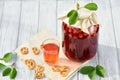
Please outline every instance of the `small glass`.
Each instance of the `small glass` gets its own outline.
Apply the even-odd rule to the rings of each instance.
[[[45,39],[47,40],[43,41],[42,46],[43,53],[45,62],[52,63],[56,63],[58,59],[59,55],[59,42],[57,40],[53,39]]]

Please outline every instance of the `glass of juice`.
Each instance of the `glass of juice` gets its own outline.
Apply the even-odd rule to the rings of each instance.
[[[45,39],[47,40],[43,41],[42,46],[44,58],[45,62],[52,63],[56,63],[58,59],[59,55],[59,42],[57,40],[53,39]]]
[[[88,34],[84,32],[79,28],[78,28],[71,26],[68,24],[64,22],[62,22],[62,38],[63,36],[62,43],[63,51],[66,56],[67,57],[71,60],[79,62],[84,62],[90,59],[95,56],[97,50],[98,44],[98,36],[99,28],[99,24],[93,25],[91,26],[93,27],[89,27],[89,29],[92,28],[94,28],[94,31],[90,34]]]

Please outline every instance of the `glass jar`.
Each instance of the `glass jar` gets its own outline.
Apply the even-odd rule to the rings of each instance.
[[[84,62],[94,57],[97,51],[98,43],[98,39],[99,25],[97,24],[98,25],[93,25],[94,27],[95,28],[93,33],[92,34],[88,34],[84,32],[79,28],[76,28],[69,25],[64,22],[62,22],[62,45],[63,51],[67,58],[69,58],[71,60],[79,62]]]

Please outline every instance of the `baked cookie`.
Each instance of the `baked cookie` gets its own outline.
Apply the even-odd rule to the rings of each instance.
[[[60,71],[69,71],[70,68],[67,66],[61,66]]]
[[[40,79],[45,77],[45,74],[42,72],[35,72],[34,77],[35,78]]]
[[[66,77],[68,75],[68,71],[63,71],[61,73],[60,71],[60,75],[63,77]]]
[[[28,48],[26,47],[22,47],[20,50],[20,52],[24,55],[28,54]]]
[[[52,69],[54,72],[60,72],[60,66],[53,66]]]
[[[35,61],[32,59],[27,59],[26,58],[25,63],[31,71],[33,69],[35,68]]]
[[[67,76],[70,69],[68,66],[53,66],[52,69],[54,72],[60,72],[60,74],[62,77],[66,77]]]
[[[32,50],[32,52],[36,55],[37,55],[41,52],[40,51],[37,47],[33,47]]]
[[[41,65],[37,65],[36,68],[36,73],[38,71],[39,72],[43,72],[44,71],[44,67]]]
[[[35,71],[34,78],[35,78],[39,79],[44,78],[45,74],[43,73],[44,71],[44,67],[41,65],[37,65]]]

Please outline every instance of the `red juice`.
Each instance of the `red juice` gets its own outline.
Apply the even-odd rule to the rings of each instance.
[[[98,23],[97,25],[94,25],[95,29],[95,30],[91,35],[84,32],[79,28],[72,27],[67,24],[64,22],[62,24],[62,34],[63,38],[62,45],[64,54],[65,52],[66,57],[67,57],[71,60],[79,62],[84,62],[90,59],[95,56],[97,50],[98,42],[98,35],[99,27]]]
[[[54,63],[58,60],[59,50],[59,46],[53,43],[48,43],[44,45],[43,44],[44,52],[43,50],[44,56],[44,58],[46,62]]]

